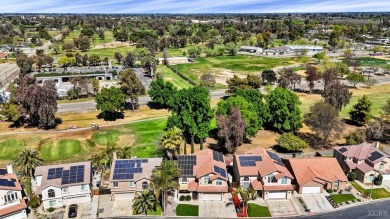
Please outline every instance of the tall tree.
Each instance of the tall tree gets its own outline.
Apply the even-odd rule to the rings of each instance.
[[[349,113],[351,120],[355,122],[360,125],[363,125],[369,122],[369,121],[372,117],[371,112],[371,108],[373,104],[373,102],[369,100],[367,96],[365,94],[362,98],[358,99],[358,102],[354,105],[352,110]]]
[[[20,70],[20,76],[18,77],[22,78],[25,75],[30,72],[34,63],[34,62],[33,58],[29,57],[25,54],[23,53],[19,53],[16,57],[16,63]]]
[[[180,129],[176,127],[172,127],[165,131],[164,132],[161,138],[161,148],[167,152],[167,156],[171,159],[173,159],[177,154],[179,150],[182,140],[182,133]]]
[[[338,82],[338,77],[339,79],[340,74],[339,70],[335,67],[330,67],[332,68],[327,68],[323,73],[322,77],[324,82],[324,90],[326,90],[328,85],[332,84],[333,83]]]
[[[301,119],[301,112],[299,108],[300,103],[299,99],[297,95],[291,92],[286,89],[279,87],[277,87],[267,95],[267,98],[266,98],[270,114],[269,125],[273,128],[285,132],[295,132],[299,130],[302,126]]]
[[[258,122],[259,128],[262,127],[265,122],[269,120],[270,114],[268,110],[268,107],[266,103],[266,96],[262,94],[259,90],[255,90],[251,89],[253,90],[237,90],[235,96],[240,96],[244,98],[249,103],[253,104],[254,107],[257,113],[258,118]]]
[[[154,211],[156,207],[156,201],[157,203],[155,196],[152,191],[148,190],[144,190],[142,191],[137,193],[136,197],[133,200],[133,201],[132,207],[138,215],[138,213],[145,214],[147,217],[148,211]]]
[[[97,109],[102,111],[102,113],[103,117],[107,120],[114,120],[117,118],[117,114],[123,112],[125,104],[125,100],[126,96],[122,92],[120,89],[112,86],[113,87],[107,88],[103,88],[100,93],[97,94],[95,98],[96,103],[97,103],[96,107]]]
[[[349,83],[353,84],[353,85],[356,89],[356,85],[359,83],[364,83],[365,81],[365,76],[360,74],[352,73],[351,73],[347,75],[346,79],[347,79]]]
[[[321,75],[318,71],[316,67],[312,65],[307,65],[306,68],[305,74],[307,75],[306,78],[306,80],[308,84],[310,89],[310,93],[312,93],[313,90],[315,85],[315,82],[321,79]]]
[[[261,77],[262,81],[267,84],[272,84],[277,81],[277,79],[275,71],[271,70],[266,70],[262,72]]]
[[[138,96],[141,95],[145,94],[145,88],[142,84],[142,83],[137,76],[134,71],[134,70],[130,69],[126,69],[125,71],[120,72],[119,77],[119,84],[121,89],[126,96],[130,99],[133,112],[137,107],[138,109]]]
[[[133,68],[135,65],[136,58],[133,53],[129,52],[123,60],[123,65],[127,68]]]
[[[217,115],[218,136],[221,140],[223,145],[227,152],[233,154],[238,146],[242,144],[245,136],[245,132],[246,124],[240,111],[237,107],[233,107],[227,116],[223,115]]]
[[[118,52],[115,52],[114,57],[118,64],[120,64],[123,58],[122,54]]]
[[[157,79],[153,81],[152,82],[148,91],[149,96],[151,97],[152,103],[156,104],[160,107],[165,108],[170,108],[174,102],[174,96],[177,91],[177,88],[170,82],[165,82],[161,77],[157,77]]]
[[[99,91],[100,86],[99,83],[99,79],[97,78],[93,78],[92,81],[92,85],[94,93],[95,96]]]
[[[291,89],[291,88],[295,89],[295,85],[301,83],[301,76],[293,71],[291,68],[288,68],[281,71],[280,76],[278,83],[280,87],[287,89]]]
[[[345,107],[350,101],[351,95],[352,97],[352,92],[349,92],[348,87],[345,85],[337,82],[331,84],[327,86],[326,90],[323,92],[322,96],[324,97],[325,101],[329,103],[333,106],[339,111],[341,111],[342,107]]]
[[[323,140],[323,146],[327,147],[329,138],[333,136],[337,136],[342,131],[341,126],[339,115],[339,111],[329,103],[320,101],[316,103],[310,107],[310,111],[304,116],[304,120],[305,124],[312,128]]]
[[[79,99],[81,94],[84,92],[85,93],[88,95],[89,91],[90,80],[89,79],[85,77],[80,76],[78,77],[73,77],[69,80],[72,85],[72,89],[68,91],[68,95],[70,99],[74,99],[75,98]]]
[[[26,148],[19,152],[19,153],[15,159],[14,164],[15,167],[20,169],[21,173],[26,176],[31,177],[33,178],[36,167],[43,165],[44,161],[44,160],[40,155],[38,151],[30,148]]]
[[[210,73],[204,73],[206,74],[202,74],[200,78],[201,84],[209,88],[215,87],[213,86],[216,84],[216,80],[214,75]]]
[[[234,75],[233,78],[231,78],[226,81],[228,85],[229,89],[225,92],[228,94],[235,94],[237,90],[238,90],[259,89],[261,86],[261,78],[255,75],[248,75],[247,78],[240,78],[236,75]]]

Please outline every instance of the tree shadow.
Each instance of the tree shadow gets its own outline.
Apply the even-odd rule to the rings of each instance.
[[[124,117],[124,113],[122,112],[102,112],[98,114],[97,118],[100,119],[104,119],[106,121],[116,121],[118,119],[123,119]]]
[[[147,106],[151,109],[157,109],[155,110],[161,109],[165,109],[160,105],[162,104],[154,103],[150,101],[150,102],[147,103]]]
[[[208,148],[212,150],[217,151],[225,155],[229,153],[228,152],[225,147],[224,148],[221,144],[217,143],[209,143],[208,146]]]
[[[312,148],[319,149],[322,147],[319,143],[323,140],[314,133],[309,133],[305,132],[305,133],[300,132],[296,135],[309,144]]]
[[[362,127],[364,125],[359,124],[353,120],[347,118],[343,118],[345,119],[342,119],[342,122],[348,125],[350,125],[358,127]]]

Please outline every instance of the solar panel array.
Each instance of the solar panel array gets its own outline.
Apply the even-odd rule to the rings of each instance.
[[[192,176],[193,174],[193,166],[197,165],[196,164],[196,156],[194,155],[183,155],[178,157],[178,164],[180,171],[180,175],[183,176]]]
[[[374,161],[384,156],[380,153],[376,151],[374,151],[368,159],[371,161]]]
[[[239,159],[240,161],[240,165],[243,166],[256,166],[256,161],[260,161],[262,160],[261,156],[240,156]]]
[[[11,180],[11,181],[6,180],[8,179],[0,179],[0,186],[15,187],[15,181]]]
[[[216,151],[213,151],[213,158],[215,161],[224,162],[223,155],[223,154]]]
[[[267,151],[268,154],[271,158],[272,159],[276,161],[276,163],[282,166],[284,166],[283,162],[282,161],[278,156],[278,155],[275,154],[271,152]]]
[[[133,159],[129,160],[118,160],[115,162],[113,178],[115,180],[129,179],[133,179],[134,178],[134,174],[138,173],[142,173],[143,169],[142,168],[142,163],[148,163],[148,159]]]
[[[343,147],[344,148],[342,148],[339,150],[341,153],[345,153],[343,152],[347,151],[347,149]]]
[[[47,179],[57,179],[62,178],[61,184],[63,185],[66,184],[79,183],[84,181],[84,177],[85,167],[84,165],[78,165],[76,166],[71,166],[69,170],[63,170],[63,168],[52,168],[48,170],[48,175]]]
[[[214,166],[214,171],[223,177],[227,178],[225,177],[227,177],[226,170],[221,168],[217,166]]]

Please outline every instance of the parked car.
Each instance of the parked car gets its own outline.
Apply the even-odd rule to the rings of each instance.
[[[73,218],[77,217],[77,212],[78,206],[75,204],[73,204],[69,206],[68,217],[69,218]]]

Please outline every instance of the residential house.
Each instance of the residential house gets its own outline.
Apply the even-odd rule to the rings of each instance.
[[[335,158],[323,157],[312,157],[310,158],[294,158],[283,160],[286,167],[290,170],[293,175],[295,179],[296,188],[299,193],[322,193],[324,189],[340,190],[344,190],[347,182],[347,178],[344,173],[339,164]]]
[[[177,193],[177,197],[184,195],[190,195],[192,199],[221,201],[226,201],[228,197],[228,178],[224,156],[220,153],[209,149],[205,149],[190,155],[178,155],[178,163],[180,171],[179,186],[179,190]]]
[[[0,219],[18,219],[27,218],[26,211],[27,206],[22,196],[22,188],[19,182],[17,176],[13,172],[12,165],[8,164],[6,169],[0,169]]]
[[[333,147],[334,151],[333,156],[337,159],[345,173],[352,171],[357,171],[357,180],[363,183],[371,183],[377,175],[382,174],[384,180],[390,180],[390,157],[379,149],[379,148],[371,144],[365,142],[358,145],[343,146]]]
[[[294,178],[278,156],[277,154],[271,152],[261,148],[258,148],[245,154],[233,156],[233,165],[234,175],[237,183],[244,189],[251,187],[264,199],[289,199],[294,189],[291,182]]]
[[[262,54],[263,53],[263,49],[259,47],[243,46],[239,49],[239,52],[248,53]]]
[[[162,158],[145,158],[139,159],[135,158],[129,159],[117,159],[116,154],[114,152],[113,161],[111,167],[110,176],[109,180],[111,185],[111,200],[131,200],[135,197],[136,193],[149,188],[151,178],[154,168],[161,166]]]
[[[55,165],[41,166],[36,168],[33,181],[32,179],[32,191],[37,195],[41,196],[44,209],[53,208],[59,208],[67,205],[90,202],[91,198],[92,166],[90,161],[86,162],[82,162]]]

